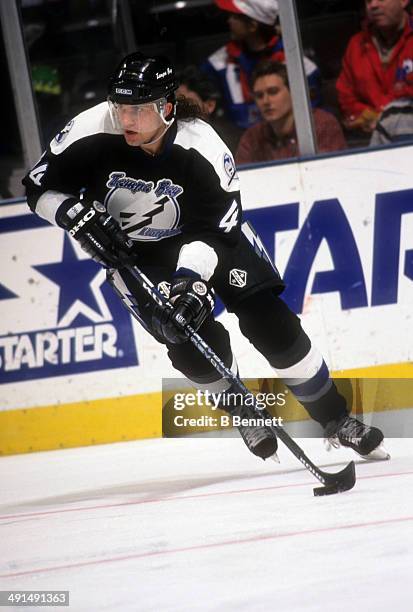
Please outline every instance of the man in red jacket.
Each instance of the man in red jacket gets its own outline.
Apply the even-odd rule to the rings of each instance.
[[[413,97],[413,20],[406,11],[409,0],[365,0],[367,20],[362,30],[351,38],[345,53],[342,69],[337,82],[338,99],[344,118],[344,124],[349,129],[360,129],[367,133],[372,133],[383,108],[393,100],[403,97]]]

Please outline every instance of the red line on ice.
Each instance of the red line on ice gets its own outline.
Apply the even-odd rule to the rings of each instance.
[[[385,525],[409,521],[413,521],[413,516],[390,519],[330,527],[283,533],[270,535],[256,536],[244,539],[223,541],[214,543],[168,549],[163,551],[156,551],[140,553],[91,561],[79,562],[64,565],[47,567],[16,572],[5,574],[1,574],[0,578],[7,578],[16,577],[69,569],[76,569],[82,567],[150,557],[211,549],[240,544],[245,544],[272,540],[289,537],[330,532],[356,528]]]
[[[249,493],[253,493],[278,489],[299,487],[312,485],[308,482],[294,483],[247,489],[244,489],[212,492],[208,493],[202,493],[184,496],[170,496],[158,498],[139,500],[109,504],[105,504],[93,506],[76,507],[54,510],[26,513],[19,513],[7,515],[0,515],[0,520],[26,518],[35,518],[49,515],[100,509],[104,509],[134,505],[162,503],[166,502],[190,500],[198,498],[219,496],[235,494]],[[413,471],[403,472],[362,476],[358,476],[356,480],[412,475]]]

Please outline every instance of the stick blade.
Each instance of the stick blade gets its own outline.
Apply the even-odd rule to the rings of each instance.
[[[321,473],[325,479],[325,485],[321,487],[313,488],[314,496],[321,496],[334,494],[346,491],[351,489],[354,487],[356,480],[355,465],[353,460],[342,470],[335,474],[330,474],[323,472]]]

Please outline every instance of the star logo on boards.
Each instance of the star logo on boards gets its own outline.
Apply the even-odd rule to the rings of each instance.
[[[9,242],[13,249],[11,259],[19,260],[19,247],[24,253],[28,239],[32,241],[33,256],[45,263],[29,262],[26,270],[27,280],[17,278],[12,290],[0,282],[0,303],[5,313],[0,334],[0,383],[16,383],[33,379],[43,379],[55,376],[70,375],[133,366],[139,363],[136,345],[134,341],[131,318],[111,286],[105,282],[105,270],[81,252],[78,244],[62,232],[60,245],[51,249],[45,233],[29,235],[27,230],[32,228],[26,224],[23,229],[14,231],[15,240]],[[43,281],[34,281],[30,275],[30,268],[43,277]],[[56,232],[56,228],[50,228],[49,232]],[[15,283],[22,289],[15,289]],[[13,312],[15,316],[6,314]]]
[[[99,283],[98,274],[101,278],[102,268],[91,259],[79,259],[70,238],[64,234],[62,261],[39,265],[31,266],[59,287],[59,298],[57,312],[57,323],[58,327],[71,325],[78,317],[83,315],[88,321],[96,319],[103,320],[111,317],[104,300],[98,301],[99,296],[98,286],[103,280]]]

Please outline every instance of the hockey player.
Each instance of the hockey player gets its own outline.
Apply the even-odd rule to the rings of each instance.
[[[210,126],[196,116],[196,112],[183,101],[177,104],[174,93],[178,86],[173,67],[167,59],[134,53],[125,57],[109,81],[108,99],[75,117],[54,139],[38,163],[24,178],[29,206],[36,214],[68,231],[94,260],[108,268],[108,278],[120,295],[133,294],[142,324],[159,342],[165,343],[171,363],[196,386],[215,392],[230,392],[229,384],[196,349],[174,322],[176,314],[181,312],[231,370],[237,371],[228,332],[212,315],[215,289],[229,311],[237,315],[241,331],[265,357],[314,419],[320,423],[333,443],[349,446],[365,458],[379,455],[383,435],[379,429],[367,427],[349,415],[344,398],[339,394],[322,357],[301,327],[300,321],[280,297],[284,285],[277,271],[268,259],[257,254],[249,240],[251,228],[245,234],[241,229],[241,202],[238,177],[230,151]],[[155,306],[123,265],[125,252],[157,286],[170,284],[169,297],[174,307],[172,314]],[[240,432],[249,450],[263,460],[275,454],[278,442],[270,429],[243,425]],[[246,405],[234,409],[242,416],[254,416]],[[242,282],[233,282],[239,270],[242,274]]]

